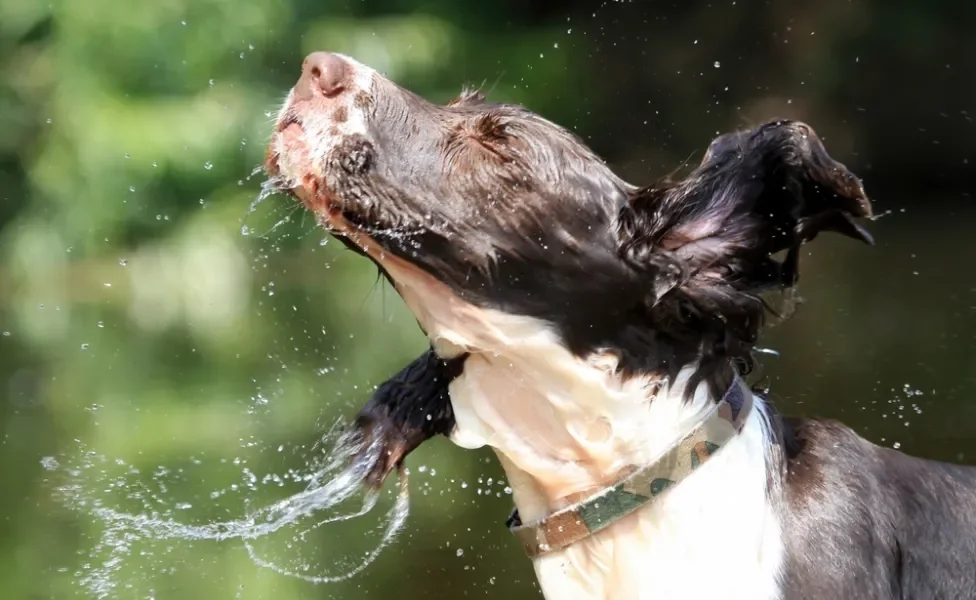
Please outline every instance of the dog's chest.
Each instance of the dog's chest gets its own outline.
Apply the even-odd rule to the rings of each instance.
[[[759,398],[740,435],[692,475],[651,504],[580,543],[534,560],[540,586],[548,600],[653,600],[677,598],[772,600],[780,598],[779,575],[783,558],[782,530],[768,495],[768,438],[764,425],[764,406]],[[523,369],[505,368],[497,360],[471,364],[465,375],[451,386],[452,403],[458,416],[458,429],[452,439],[464,446],[493,445],[515,491],[514,500],[525,522],[547,515],[562,491],[586,489],[602,479],[601,487],[613,483],[612,474],[620,448],[640,448],[639,440],[647,438],[640,460],[646,465],[697,419],[708,398],[684,402],[681,394],[651,400],[631,398],[626,389],[606,398],[588,397],[581,379],[574,386],[567,383],[573,375],[566,369],[559,378],[548,379],[527,375]],[[611,438],[605,438],[592,415],[576,414],[590,403],[606,410]],[[618,436],[632,436],[622,444]],[[566,394],[552,392],[561,386]],[[613,466],[604,472],[599,465]]]

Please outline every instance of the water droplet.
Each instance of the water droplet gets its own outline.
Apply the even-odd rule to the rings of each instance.
[[[208,81],[210,87],[213,87],[215,85],[215,81],[214,79],[210,79],[209,82]]]
[[[241,234],[245,236],[248,236],[249,234],[249,229],[245,224],[241,229]]]
[[[52,471],[58,468],[59,464],[57,460],[52,456],[46,456],[41,459],[40,463],[42,467],[49,471]]]
[[[721,62],[716,60],[713,64],[714,68],[720,68],[721,66]]]
[[[97,327],[102,328],[104,328],[104,322],[102,321],[98,321],[97,323]]]
[[[204,168],[209,171],[213,169],[213,165],[211,162],[207,161],[204,165]]]
[[[124,265],[125,267],[128,263],[127,259],[123,258],[119,260],[119,264],[124,267]]]
[[[135,186],[131,185],[130,184],[129,188],[128,188],[130,192],[134,193],[136,190]]]
[[[2,334],[3,337],[9,337],[11,336],[11,332],[9,331],[3,331]]]
[[[458,557],[462,557],[464,553],[463,549],[459,548],[458,550],[457,548],[456,555]]]
[[[82,349],[80,350],[85,350],[89,349],[90,345],[87,343],[82,343],[80,347]]]

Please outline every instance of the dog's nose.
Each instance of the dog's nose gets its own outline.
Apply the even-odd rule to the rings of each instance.
[[[302,75],[296,90],[302,99],[308,99],[318,90],[327,97],[335,97],[345,89],[348,83],[350,69],[348,63],[341,57],[335,54],[326,52],[314,52],[307,56],[303,62]]]

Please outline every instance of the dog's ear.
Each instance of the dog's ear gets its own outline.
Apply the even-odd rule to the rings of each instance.
[[[713,141],[699,166],[684,180],[668,181],[638,190],[617,220],[621,257],[650,282],[645,304],[658,328],[671,328],[679,337],[704,336],[701,352],[707,356],[709,348],[728,357],[746,359],[758,333],[765,307],[758,294],[769,289],[791,287],[797,282],[799,247],[822,231],[831,231],[872,244],[871,236],[855,219],[871,216],[871,207],[859,179],[830,157],[814,131],[804,123],[777,120],[752,130],[722,135]],[[786,250],[785,258],[778,260],[773,256]]]
[[[813,130],[808,125],[793,121],[775,121],[749,131],[726,134],[713,140],[700,165],[683,181],[671,181],[639,190],[621,216],[620,229],[623,256],[635,266],[653,268],[655,301],[661,300],[668,292],[695,279],[727,280],[739,289],[757,291],[774,286],[790,287],[797,282],[799,246],[815,238],[820,231],[832,231],[871,244],[871,236],[855,219],[871,216],[871,206],[860,181],[841,164],[832,159]],[[777,261],[772,255],[787,250],[785,260]]]

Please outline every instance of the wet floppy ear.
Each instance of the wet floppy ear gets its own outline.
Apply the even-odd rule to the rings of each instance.
[[[665,181],[636,191],[619,216],[617,231],[620,255],[647,284],[644,300],[645,315],[659,332],[698,355],[702,376],[733,359],[751,367],[751,353],[764,320],[766,305],[759,294],[767,290],[789,288],[797,283],[799,248],[825,230],[872,244],[871,236],[855,219],[871,216],[871,208],[860,181],[841,164],[831,158],[812,129],[803,123],[777,120],[752,130],[723,135],[712,142],[701,163],[683,181]],[[784,259],[773,257],[785,251]]]
[[[684,181],[669,181],[637,191],[620,219],[621,249],[626,259],[653,272],[653,293],[657,302],[671,290],[691,284],[700,287],[733,277],[735,281],[725,282],[738,290],[758,291],[772,287],[791,287],[798,279],[799,247],[826,230],[871,244],[871,236],[855,219],[871,216],[871,206],[860,181],[841,164],[830,157],[812,128],[800,122],[776,121],[753,130],[722,135],[713,141],[699,166]],[[788,252],[781,262],[773,258],[774,253]]]
[[[449,435],[455,424],[448,388],[449,384],[461,373],[466,355],[447,360],[441,359],[430,348],[388,380],[381,384],[357,416],[355,422],[356,437],[364,451],[357,456],[366,484],[378,489],[389,473],[400,465],[406,456],[428,439],[437,435]],[[372,448],[376,456],[371,456],[364,450]]]

